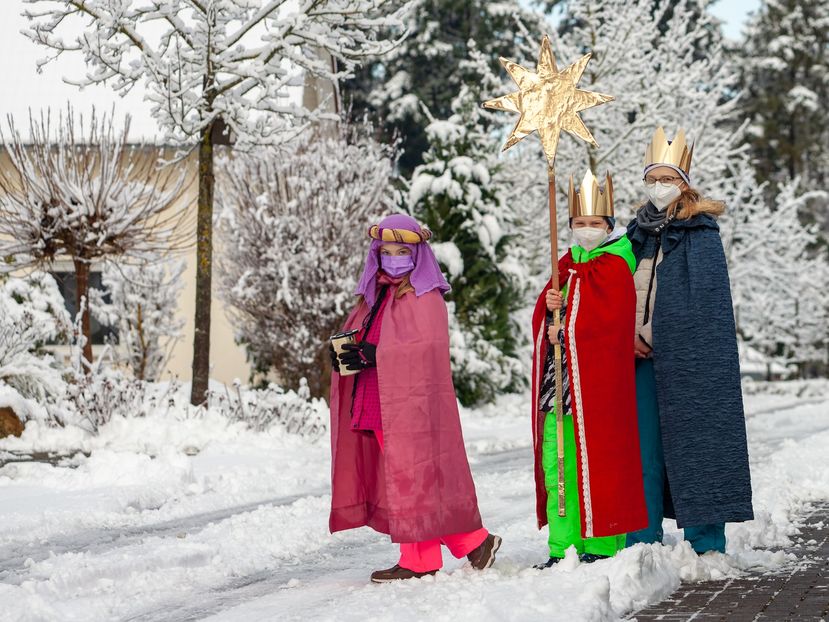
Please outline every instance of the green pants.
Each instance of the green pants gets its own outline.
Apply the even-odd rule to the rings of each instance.
[[[568,547],[574,546],[579,554],[587,553],[596,555],[611,556],[625,547],[626,538],[625,534],[583,539],[581,535],[579,489],[577,471],[576,443],[572,415],[565,415],[563,419],[564,423],[565,517],[560,517],[558,513],[558,472],[555,412],[551,412],[546,415],[542,443],[542,464],[545,476],[545,485],[548,494],[547,507],[547,516],[549,524],[549,548],[551,557],[563,558]]]

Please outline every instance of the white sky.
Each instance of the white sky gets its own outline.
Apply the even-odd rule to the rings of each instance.
[[[63,83],[63,76],[79,77],[83,75],[85,67],[82,56],[77,53],[68,53],[44,67],[42,74],[36,73],[36,60],[49,55],[49,50],[32,42],[19,32],[27,26],[27,21],[20,14],[25,6],[21,0],[0,0],[0,57],[3,61],[3,86],[5,90],[0,97],[0,121],[5,127],[7,115],[11,114],[25,136],[28,128],[28,111],[30,107],[34,113],[50,107],[54,110],[65,107],[67,100],[71,102],[77,113],[87,113],[94,105],[98,110],[109,112],[114,103],[116,107],[116,115],[129,113],[132,117],[131,134],[134,139],[155,137],[159,134],[157,125],[150,115],[150,107],[143,99],[143,93],[136,89],[125,98],[119,97],[111,88],[104,86],[88,87],[81,91],[77,87]]]
[[[760,0],[718,0],[711,6],[711,12],[717,17],[724,21],[723,28],[724,35],[730,39],[737,40],[742,39],[741,32],[742,28],[751,12],[756,12],[760,6]]]

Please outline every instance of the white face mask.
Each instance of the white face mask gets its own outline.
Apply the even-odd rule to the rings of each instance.
[[[587,251],[591,251],[596,248],[606,240],[608,236],[606,229],[590,227],[580,227],[572,229],[572,234],[576,244],[582,247]]]
[[[668,207],[672,203],[681,196],[681,190],[677,185],[657,182],[653,184],[646,184],[646,192],[650,201],[661,211]]]

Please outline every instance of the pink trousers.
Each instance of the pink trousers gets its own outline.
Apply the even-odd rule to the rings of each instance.
[[[397,565],[416,572],[427,572],[439,569],[443,566],[441,544],[446,545],[453,557],[462,558],[482,544],[488,535],[488,531],[484,527],[472,532],[448,535],[440,538],[422,542],[400,544],[401,557]]]
[[[401,557],[397,565],[418,573],[431,571],[440,569],[443,565],[441,545],[445,545],[453,556],[459,559],[467,555],[483,543],[488,535],[488,531],[484,527],[471,532],[453,534],[427,541],[400,544]],[[381,453],[383,450],[383,436],[381,430],[373,430],[380,446]]]

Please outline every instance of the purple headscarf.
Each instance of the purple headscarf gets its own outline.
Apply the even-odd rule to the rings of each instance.
[[[402,244],[412,250],[412,254],[415,267],[409,274],[409,279],[417,297],[437,288],[444,294],[451,289],[442,272],[433,251],[426,241],[416,244]],[[363,295],[369,307],[373,306],[376,298],[377,282],[377,274],[379,270],[379,249],[385,243],[380,240],[372,239],[366,260],[364,270],[354,295]],[[404,229],[418,233],[421,233],[421,226],[410,216],[403,214],[394,214],[385,218],[378,223],[379,229]]]

